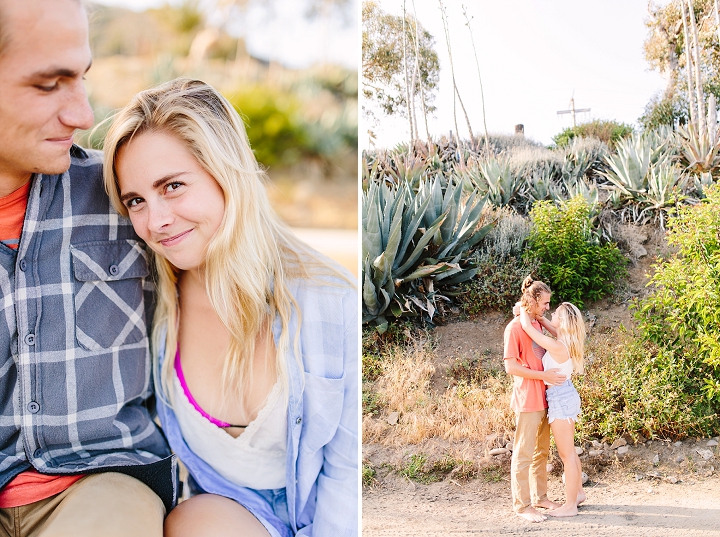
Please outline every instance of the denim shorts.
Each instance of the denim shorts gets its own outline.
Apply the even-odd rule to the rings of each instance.
[[[580,411],[580,396],[569,378],[563,384],[556,386],[547,386],[546,394],[548,405],[548,422],[551,423],[556,419],[571,419],[576,422]]]

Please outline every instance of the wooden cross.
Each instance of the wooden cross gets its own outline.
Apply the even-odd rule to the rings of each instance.
[[[577,127],[576,126],[576,113],[589,112],[591,108],[579,109],[575,109],[574,97],[572,97],[570,101],[570,109],[566,110],[558,111],[557,114],[559,115],[568,113],[572,114],[573,128]]]

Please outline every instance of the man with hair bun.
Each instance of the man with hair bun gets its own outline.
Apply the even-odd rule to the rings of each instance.
[[[547,498],[547,463],[550,445],[550,430],[547,418],[547,405],[544,383],[560,386],[567,378],[558,373],[558,369],[543,370],[542,358],[546,351],[534,342],[523,329],[517,315],[507,326],[504,333],[504,362],[506,372],[514,377],[511,407],[516,415],[516,425],[511,466],[511,484],[513,508],[517,515],[532,522],[540,522],[546,519],[536,508],[554,509],[561,506]],[[539,332],[544,327],[554,334],[554,329],[543,315],[549,308],[551,290],[547,285],[528,276],[523,283],[521,303],[534,317],[532,324]]]
[[[130,223],[113,209],[103,188],[100,152],[81,149],[72,142],[75,131],[92,127],[93,117],[82,80],[91,63],[87,15],[80,0],[0,0],[0,283],[3,298],[0,325],[0,535],[102,537],[162,536],[163,517],[176,501],[176,462],[150,413],[151,391],[146,306],[150,303],[145,295],[148,270],[145,252]]]

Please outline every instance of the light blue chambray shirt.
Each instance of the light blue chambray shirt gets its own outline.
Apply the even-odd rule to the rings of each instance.
[[[358,301],[357,290],[348,286],[330,286],[303,282],[289,285],[302,315],[299,345],[304,371],[300,370],[292,344],[298,319],[294,313],[290,323],[291,346],[287,354],[289,389],[286,479],[287,509],[291,528],[296,535],[320,537],[349,537],[358,535],[358,503],[359,483],[358,460]],[[273,537],[289,536],[288,527],[279,522],[268,502],[257,491],[232,484],[220,475],[190,450],[183,439],[174,412],[158,397],[158,414],[171,447],[185,465],[192,477],[202,490],[234,499],[257,517]],[[276,345],[280,334],[280,319],[276,318],[273,328]],[[164,344],[157,350],[160,357],[164,356]]]

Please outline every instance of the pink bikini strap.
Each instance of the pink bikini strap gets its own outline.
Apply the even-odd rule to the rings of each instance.
[[[221,428],[233,427],[240,428],[246,428],[248,425],[233,425],[215,418],[211,416],[203,410],[194,398],[191,393],[185,379],[181,364],[179,346],[176,352],[176,354],[174,365],[181,386],[187,398],[194,408],[204,417],[213,424]]]

